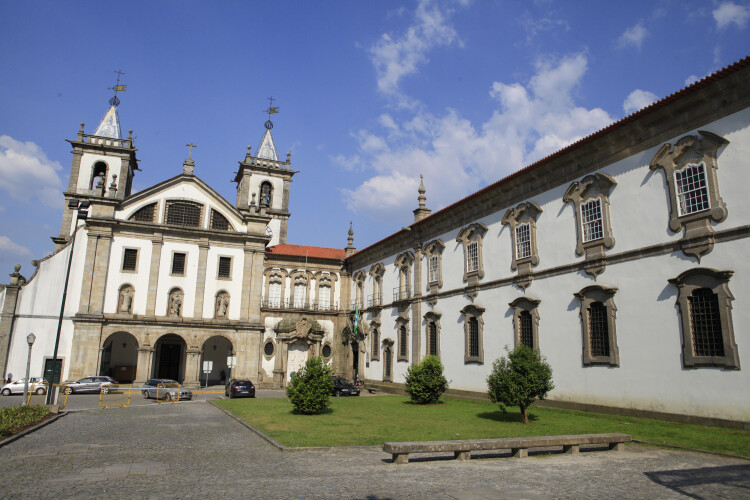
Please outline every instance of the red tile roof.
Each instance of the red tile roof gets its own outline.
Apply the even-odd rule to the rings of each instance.
[[[345,249],[317,247],[303,245],[283,244],[266,247],[267,254],[325,259],[343,260],[345,256]]]
[[[489,185],[431,214],[418,222],[411,224],[409,228],[424,223],[438,215],[446,212],[504,184],[517,177],[535,169],[568,152],[597,139],[623,126],[670,104],[708,85],[750,66],[750,55],[684,88],[657,101],[646,107],[611,124],[602,129],[587,136]],[[406,230],[403,229],[380,240],[357,252],[362,253],[394,238]]]

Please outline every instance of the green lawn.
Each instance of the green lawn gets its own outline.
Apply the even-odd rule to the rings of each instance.
[[[220,400],[216,403],[281,443],[289,447],[310,446],[377,445],[387,441],[414,441],[510,437],[619,432],[630,434],[635,439],[741,455],[750,457],[750,431],[673,423],[648,419],[534,407],[530,408],[530,422],[527,426],[520,422],[520,414],[517,409],[511,409],[505,415],[496,406],[489,402],[444,398],[444,404],[427,406],[412,405],[407,398],[399,396],[376,396],[372,397],[331,398],[330,410],[322,415],[293,415],[291,404],[285,399],[273,399],[269,398]]]

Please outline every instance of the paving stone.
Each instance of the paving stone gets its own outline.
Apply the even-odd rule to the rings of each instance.
[[[507,453],[475,453],[470,461],[452,461],[452,455],[438,459],[417,456],[409,465],[395,466],[380,447],[339,448],[281,452],[206,402],[174,405],[153,405],[72,413],[47,426],[0,449],[2,463],[11,465],[0,469],[0,498],[157,498],[172,497],[195,498],[328,499],[335,498],[378,500],[386,499],[583,498],[750,498],[750,463],[746,460],[628,444],[623,452],[582,452],[578,455],[543,454],[519,460],[509,458]]]

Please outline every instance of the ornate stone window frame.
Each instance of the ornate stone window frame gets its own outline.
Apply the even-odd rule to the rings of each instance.
[[[610,222],[609,199],[612,189],[618,184],[613,178],[606,174],[599,172],[584,177],[580,182],[573,182],[566,191],[563,197],[563,203],[570,203],[574,206],[576,225],[576,234],[577,240],[575,253],[579,256],[585,255],[584,271],[595,277],[603,272],[606,266],[605,249],[611,249],[615,243]],[[602,237],[588,241],[584,241],[582,213],[581,212],[582,206],[591,201],[599,199],[602,221]]]
[[[410,341],[409,334],[409,318],[401,316],[396,319],[396,329],[398,341],[397,354],[397,361],[409,361],[409,345]],[[402,341],[402,336],[405,336],[405,341]]]
[[[515,208],[511,208],[507,210],[501,222],[505,226],[509,226],[511,239],[512,253],[511,269],[518,272],[518,278],[516,282],[524,291],[531,283],[532,268],[539,264],[539,256],[537,246],[536,223],[542,211],[541,207],[534,202],[528,201],[520,204]],[[528,224],[529,232],[530,255],[523,257],[519,257],[518,252],[518,229],[525,224]]]
[[[352,277],[352,283],[354,287],[354,298],[352,306],[352,311],[356,308],[360,309],[360,310],[364,309],[365,293],[366,272],[362,270],[357,270]]]
[[[580,300],[580,314],[582,329],[583,343],[582,350],[584,366],[599,365],[619,366],[619,351],[616,336],[616,307],[613,300],[618,288],[595,285],[590,285],[573,295]],[[609,351],[609,356],[595,356],[591,354],[591,334],[589,312],[593,302],[601,302],[606,309]]]
[[[123,247],[122,252],[121,267],[120,271],[123,273],[128,273],[137,274],[138,270],[138,266],[139,260],[140,249],[136,247]],[[134,269],[125,269],[125,256],[128,251],[136,251],[135,260],[135,265]]]
[[[334,301],[336,284],[338,281],[338,275],[329,271],[320,271],[314,275],[315,283],[315,299],[316,307],[320,310],[320,288],[327,286],[330,290],[330,298],[328,308],[329,311],[334,308],[335,300]]]
[[[263,354],[265,361],[269,361],[273,359],[276,353],[276,344],[273,339],[274,338],[267,338],[264,343],[263,346]],[[266,349],[265,349],[268,344],[272,346],[273,350],[271,354],[270,355],[266,354]]]
[[[714,133],[700,130],[697,135],[690,135],[680,138],[673,146],[669,143],[664,144],[655,155],[650,164],[650,170],[663,169],[669,194],[670,217],[668,227],[674,234],[684,229],[682,241],[682,252],[689,256],[694,256],[700,263],[700,258],[712,250],[714,243],[712,222],[720,223],[724,221],[729,213],[719,191],[717,151],[730,142]],[[709,208],[684,215],[680,214],[679,203],[675,177],[675,173],[684,170],[687,166],[703,164]]]
[[[430,355],[431,348],[430,337],[430,325],[434,323],[436,330],[436,336],[435,355],[439,358],[441,357],[440,350],[440,341],[441,329],[440,322],[441,314],[434,311],[429,311],[424,315],[425,323],[425,355]]]
[[[394,363],[393,362],[393,350],[394,342],[391,338],[386,338],[382,340],[383,348],[383,376],[382,380],[385,382],[392,382],[393,380]]]
[[[683,272],[676,278],[667,281],[677,288],[678,296],[676,301],[681,319],[683,364],[687,368],[712,367],[720,367],[730,369],[740,369],[740,364],[737,346],[734,338],[731,303],[734,298],[729,289],[728,283],[734,271],[723,271],[707,268],[695,268]],[[724,356],[695,356],[693,330],[691,322],[691,312],[689,298],[695,290],[702,288],[711,289],[718,299],[720,321],[724,352]]]
[[[426,291],[432,294],[436,294],[443,285],[442,268],[442,254],[446,244],[440,239],[436,239],[424,244],[423,249],[426,259],[427,278],[426,281]],[[437,279],[430,280],[430,267],[432,258],[437,258]]]
[[[306,309],[310,300],[310,283],[311,277],[310,273],[304,270],[298,270],[300,269],[289,272],[291,293],[290,294],[290,304],[293,308],[300,309]],[[302,305],[298,305],[294,296],[295,289],[298,284],[304,284],[305,294]]]
[[[372,296],[367,305],[369,307],[380,307],[383,303],[383,277],[385,273],[385,266],[379,262],[370,267],[369,274],[372,278],[373,292]]]
[[[233,274],[233,257],[230,255],[218,255],[217,260],[216,279],[219,280],[231,281]],[[228,276],[220,276],[221,260],[222,258],[229,259],[229,271]]]
[[[471,285],[475,284],[484,277],[482,240],[488,229],[487,226],[481,223],[475,222],[461,229],[457,236],[456,241],[462,243],[464,252],[464,270],[463,281]],[[477,251],[478,265],[476,270],[469,271],[469,258],[468,247],[471,242],[477,242]]]
[[[539,351],[538,329],[539,319],[538,307],[541,301],[538,299],[524,296],[517,298],[508,305],[514,310],[513,320],[514,332],[514,341],[517,348],[521,343],[521,314],[524,310],[530,314],[532,322],[532,341],[534,350]]]
[[[271,283],[280,283],[279,305],[274,307],[283,307],[286,290],[286,279],[288,276],[288,271],[281,268],[267,268],[264,272],[265,280],[264,293],[265,303],[271,307],[270,304],[269,288]]]
[[[380,360],[380,353],[381,341],[380,343],[381,326],[380,322],[373,320],[370,323],[371,339],[372,343],[371,348],[371,360],[377,361]]]
[[[483,336],[483,314],[485,310],[483,307],[473,304],[469,304],[460,311],[464,318],[465,346],[464,364],[473,363],[484,364]],[[478,356],[471,356],[470,351],[470,319],[473,318],[477,320],[478,328]]]
[[[415,259],[414,255],[412,251],[408,251],[398,254],[393,264],[398,272],[398,280],[399,286],[394,292],[394,302],[410,299],[413,294],[413,289],[411,283],[413,276],[413,266]]]

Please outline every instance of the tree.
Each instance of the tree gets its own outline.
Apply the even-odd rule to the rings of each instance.
[[[536,399],[543,400],[549,391],[554,388],[552,381],[552,370],[544,357],[540,356],[538,352],[522,344],[511,351],[505,348],[508,353],[508,360],[504,357],[494,361],[492,371],[487,380],[491,401],[499,404],[501,410],[506,413],[506,406],[519,406],[523,422],[528,425],[528,415],[527,410]]]
[[[436,404],[442,394],[448,387],[448,381],[443,375],[443,366],[439,358],[435,356],[428,355],[419,363],[408,368],[406,378],[406,390],[409,394],[412,401],[417,404]]]
[[[330,367],[326,365],[320,357],[313,357],[308,360],[303,368],[294,373],[286,389],[286,393],[294,408],[295,413],[306,414],[318,414],[323,412],[328,406],[330,395],[333,389],[333,381]]]

